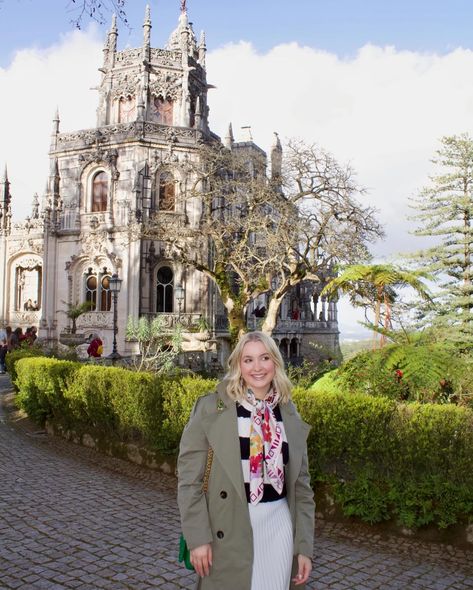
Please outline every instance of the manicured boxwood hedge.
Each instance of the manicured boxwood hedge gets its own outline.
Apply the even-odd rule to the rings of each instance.
[[[334,391],[311,391],[295,388],[294,399],[302,416],[312,427],[308,440],[309,457],[314,485],[318,482],[329,484],[343,512],[373,523],[395,518],[401,524],[411,527],[434,524],[441,528],[473,519],[473,410],[446,404],[401,403],[382,397],[372,397],[362,393],[348,395]],[[75,430],[94,429],[125,441],[136,440],[157,450],[176,453],[180,435],[195,400],[215,388],[215,381],[198,377],[165,378],[124,369],[81,364],[44,358],[24,358],[16,363],[18,402],[35,420],[53,419]]]

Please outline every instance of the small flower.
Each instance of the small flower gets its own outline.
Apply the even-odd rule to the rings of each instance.
[[[259,452],[259,454],[251,456],[250,457],[250,470],[251,472],[256,474],[260,472],[263,458],[263,454]]]
[[[262,427],[262,429],[265,443],[266,442],[271,442],[272,440],[272,436],[270,426],[269,424],[265,422]]]

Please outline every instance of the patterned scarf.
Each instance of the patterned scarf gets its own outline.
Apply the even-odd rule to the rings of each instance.
[[[273,411],[279,400],[279,395],[273,388],[268,394],[264,400],[258,400],[249,388],[246,397],[241,403],[251,414],[250,443],[250,503],[256,506],[263,496],[265,478],[280,495],[282,493],[284,484],[284,469],[282,452],[283,434],[281,426],[277,421]]]

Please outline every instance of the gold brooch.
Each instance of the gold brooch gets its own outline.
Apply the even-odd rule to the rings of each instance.
[[[226,406],[225,406],[224,402],[220,399],[218,399],[217,404],[217,410],[220,411],[224,410]]]

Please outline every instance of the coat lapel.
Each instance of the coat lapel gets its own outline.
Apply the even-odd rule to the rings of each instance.
[[[239,495],[242,501],[246,502],[246,496],[243,479],[236,408],[236,404],[226,394],[226,383],[222,382],[217,389],[217,395],[215,411],[205,416],[202,420],[202,425],[210,445],[213,449],[215,454]]]

